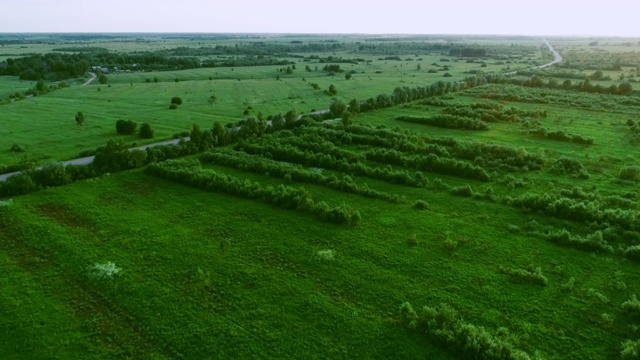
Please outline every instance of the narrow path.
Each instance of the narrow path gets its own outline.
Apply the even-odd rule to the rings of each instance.
[[[80,86],[85,86],[90,84],[92,81],[96,79],[97,75],[95,73],[91,72],[88,73],[91,75],[91,78],[89,79],[83,84]]]

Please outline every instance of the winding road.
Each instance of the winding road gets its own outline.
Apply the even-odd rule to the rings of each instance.
[[[97,75],[95,73],[91,72],[88,73],[91,75],[91,78],[89,79],[83,84],[80,86],[86,86],[90,84],[90,83],[96,79]]]
[[[548,63],[530,68],[531,69],[541,69],[552,66],[553,65],[559,63],[563,60],[562,56],[558,53],[546,39],[542,39],[547,46],[549,50],[554,56],[554,60]],[[509,72],[503,74],[505,75],[514,75],[518,73],[518,71],[513,71]]]
[[[558,63],[564,59],[562,57],[545,38],[544,42],[554,56],[554,61],[538,66],[533,67],[532,69],[540,68],[540,69],[548,67]],[[170,140],[141,146],[129,149],[130,151],[135,150],[144,150],[151,147],[162,146],[176,144],[181,140],[179,139]],[[93,162],[94,156],[89,157],[79,158],[62,162],[63,165],[87,165]],[[20,174],[20,172],[13,172],[0,175],[0,182],[5,181],[12,176]],[[320,115],[329,112],[329,109],[325,109],[306,114],[310,116],[315,114]],[[92,77],[81,86],[89,85],[98,76],[94,73],[90,72]],[[517,73],[515,70],[514,72],[504,73],[504,75],[513,75]],[[189,141],[190,137],[184,137],[183,141]],[[303,115],[299,115],[296,121],[301,119]],[[267,124],[271,125],[270,120]],[[43,167],[39,167],[35,169],[40,169]]]

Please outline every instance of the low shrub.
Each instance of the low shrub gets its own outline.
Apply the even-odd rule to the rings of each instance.
[[[632,341],[634,340],[625,340],[621,345],[622,349],[620,355],[622,360],[636,360],[640,359],[640,340]]]
[[[635,294],[633,294],[630,299],[626,301],[621,304],[622,311],[630,315],[636,316],[640,316],[640,302],[637,298]]]
[[[529,283],[537,285],[546,286],[548,283],[548,279],[542,275],[540,266],[531,270],[520,269],[516,269],[500,266],[500,272],[509,276],[511,282],[516,283]]]
[[[429,204],[426,202],[422,200],[418,200],[414,203],[413,207],[418,210],[425,210],[429,208]]]

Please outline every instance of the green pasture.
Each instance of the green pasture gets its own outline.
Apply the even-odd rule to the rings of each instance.
[[[474,69],[492,69],[497,71],[503,65],[492,65],[482,68],[476,63],[456,62],[453,58],[448,62],[440,62],[445,56],[423,56],[422,67],[418,72],[416,61],[372,61],[371,65],[340,64],[345,71],[329,77],[322,69],[326,64],[297,63],[293,74],[277,71],[284,66],[270,66],[200,69],[165,72],[147,72],[108,74],[108,84],[100,84],[96,78],[90,86],[74,86],[0,106],[0,165],[10,165],[21,159],[8,150],[15,143],[23,146],[34,160],[64,160],[76,157],[80,151],[93,149],[104,144],[110,138],[120,138],[115,132],[115,122],[120,119],[129,119],[140,123],[149,122],[156,132],[155,140],[169,139],[173,134],[187,130],[195,123],[208,128],[216,121],[226,123],[257,115],[261,112],[265,116],[295,110],[300,113],[328,108],[334,98],[324,92],[333,84],[339,90],[336,97],[346,102],[354,98],[364,99],[384,93],[391,93],[394,88],[424,86],[440,80],[460,80],[468,76],[464,72]],[[451,66],[452,77],[443,77],[443,72],[430,74],[427,70],[432,63]],[[176,110],[169,110],[170,99],[179,95],[185,102]],[[78,111],[83,111],[87,120],[83,127],[77,126],[73,118]],[[7,89],[13,84],[34,87],[32,83],[9,79]],[[145,143],[135,136],[123,137],[126,142]],[[345,73],[355,71],[350,80],[345,79]],[[217,99],[213,104],[208,101],[212,95]],[[319,90],[313,90],[312,83],[318,84]],[[304,71],[307,64],[313,71]]]

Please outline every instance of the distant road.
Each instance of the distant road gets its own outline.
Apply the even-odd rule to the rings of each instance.
[[[546,39],[544,39],[544,41],[547,46],[554,56],[554,60],[552,62],[536,67],[539,68],[545,68],[561,62],[563,60],[562,56],[558,53]]]
[[[180,138],[171,140],[155,143],[145,145],[129,149],[129,151],[138,150],[144,150],[151,147],[162,146],[174,144],[178,144],[181,140]],[[87,165],[93,162],[94,156],[79,158],[62,162],[63,165]],[[14,172],[0,175],[0,182],[5,181],[10,177],[16,175],[20,174],[20,172]],[[189,142],[190,137],[186,137],[181,139]],[[35,169],[42,169],[42,167],[38,167]]]
[[[562,56],[558,53],[546,39],[543,40],[547,46],[549,50],[554,56],[554,60],[548,63],[530,68],[533,69],[540,69],[552,66],[553,65],[559,63],[563,60]],[[504,73],[504,75],[513,75],[517,74],[518,71],[511,71],[513,72]]]

